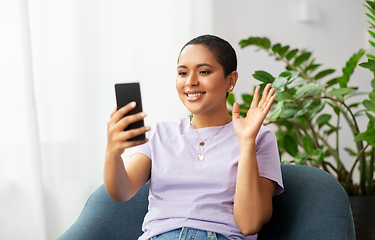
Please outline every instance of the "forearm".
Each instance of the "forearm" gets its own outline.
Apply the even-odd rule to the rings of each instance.
[[[272,196],[270,197],[269,189],[262,182],[259,172],[257,161],[255,140],[251,141],[240,142],[240,156],[237,175],[236,191],[234,205],[234,217],[237,224],[241,231],[246,235],[257,233],[266,222],[268,222],[272,214]]]
[[[112,156],[107,153],[106,155],[104,169],[104,184],[109,195],[116,201],[125,201],[129,199],[133,196],[132,190],[132,185],[129,176],[126,171],[124,163],[121,156]]]

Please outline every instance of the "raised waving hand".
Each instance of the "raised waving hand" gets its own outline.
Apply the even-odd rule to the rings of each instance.
[[[247,113],[246,117],[240,119],[240,108],[238,102],[234,103],[232,111],[233,123],[234,129],[237,136],[240,140],[255,140],[261,126],[270,109],[275,98],[274,94],[275,90],[274,88],[270,89],[272,84],[267,84],[263,92],[261,100],[259,101],[260,86],[256,87],[253,98],[250,108]]]

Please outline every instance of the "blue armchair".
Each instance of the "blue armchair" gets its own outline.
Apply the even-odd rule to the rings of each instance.
[[[307,166],[288,165],[281,166],[285,190],[282,194],[273,198],[273,215],[271,219],[258,234],[258,239],[309,240],[309,239],[350,240],[355,239],[354,223],[348,195],[335,178],[321,169]],[[78,219],[58,240],[100,240],[111,239],[136,240],[142,233],[141,226],[148,207],[148,185],[144,186],[133,198],[126,202],[117,203],[113,201],[106,191],[103,184],[91,195]]]

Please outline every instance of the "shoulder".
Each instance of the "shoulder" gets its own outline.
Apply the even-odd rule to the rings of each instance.
[[[257,142],[260,141],[264,141],[266,138],[266,140],[271,139],[276,139],[276,137],[272,130],[267,127],[263,126],[262,125],[258,133],[256,140]]]
[[[189,120],[188,118],[184,118],[174,122],[167,122],[169,121],[160,122],[156,123],[152,128],[149,134],[149,137],[152,138],[152,137],[157,135],[162,136],[167,136],[173,134],[183,134],[186,130],[187,129],[189,124]]]

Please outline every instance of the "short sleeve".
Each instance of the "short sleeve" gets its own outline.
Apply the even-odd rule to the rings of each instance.
[[[133,148],[133,151],[131,155],[138,153],[144,154],[145,155],[151,159],[152,159],[152,151],[151,142],[155,133],[154,130],[149,131],[151,132],[146,132],[146,138],[150,140],[149,141],[143,144],[137,146]]]
[[[282,180],[280,160],[278,149],[276,136],[271,130],[267,128],[262,126],[257,137],[256,143],[257,147],[256,151],[259,171],[260,176],[271,180],[277,183],[277,187],[276,187],[274,195],[282,194],[284,188]]]

